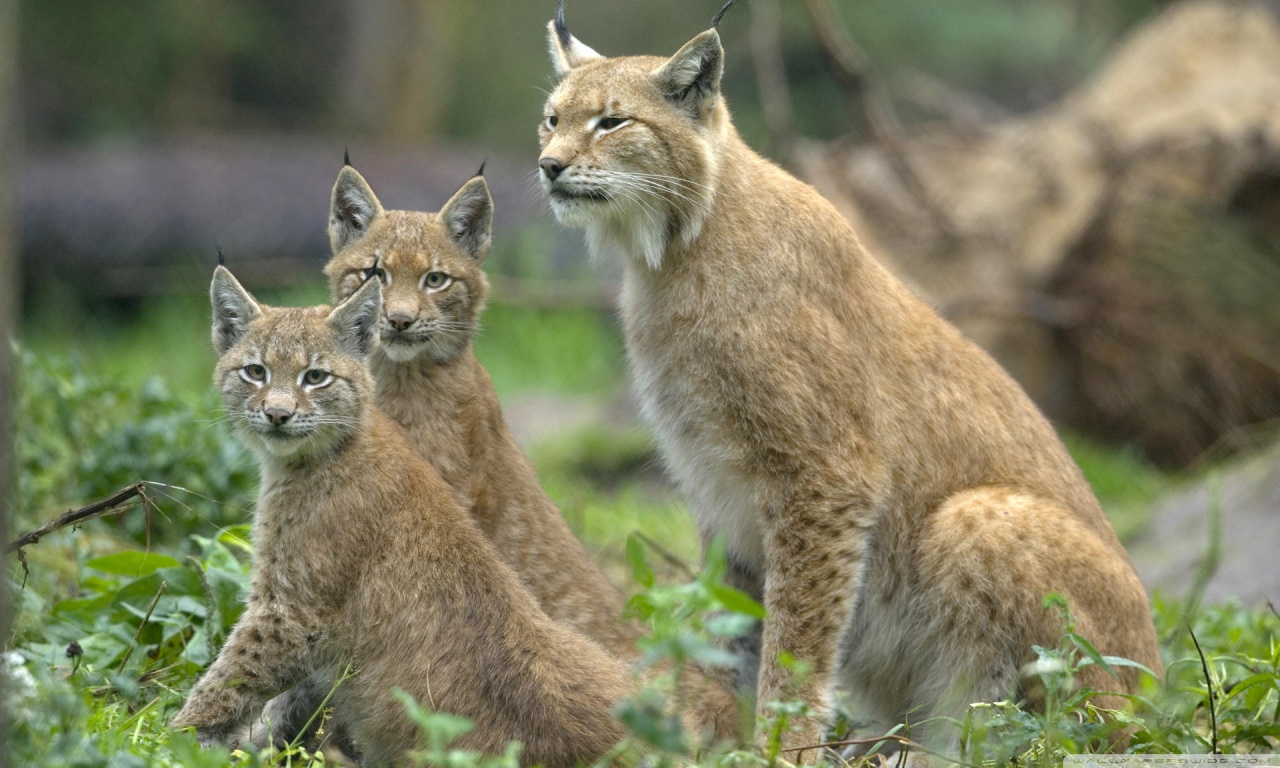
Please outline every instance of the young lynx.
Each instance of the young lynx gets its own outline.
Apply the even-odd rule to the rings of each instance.
[[[867,254],[847,222],[813,190],[750,150],[738,136],[719,90],[724,55],[714,24],[670,57],[605,58],[569,35],[561,11],[550,26],[550,52],[560,83],[549,96],[540,130],[542,183],[560,222],[584,228],[593,257],[622,260],[625,271],[622,300],[626,344],[638,392],[670,471],[689,500],[705,539],[724,534],[738,584],[765,602],[759,666],[745,665],[760,705],[799,694],[815,714],[784,740],[789,748],[819,743],[833,687],[843,683],[882,726],[943,716],[962,717],[967,702],[1014,696],[1032,645],[1053,646],[1060,640],[1061,621],[1041,604],[1048,591],[1066,595],[1080,631],[1105,652],[1161,667],[1146,595],[1090,488],[1046,420],[1000,367]],[[1125,668],[1117,681],[1091,667],[1086,685],[1133,691],[1139,675]],[[810,674],[795,692],[778,655],[785,650],[811,665]],[[945,745],[956,729],[942,723],[934,734],[914,733]]]
[[[478,529],[435,470],[420,457],[403,430],[373,405],[373,385],[365,360],[375,343],[382,302],[379,281],[370,281],[335,308],[278,309],[259,305],[222,266],[213,279],[214,343],[221,356],[214,374],[232,426],[260,460],[262,479],[254,523],[255,556],[247,607],[217,658],[192,691],[172,727],[196,726],[201,743],[230,742],[266,699],[318,672],[330,677],[349,662],[357,673],[334,693],[335,716],[356,740],[366,766],[400,765],[417,740],[417,730],[391,692],[400,687],[431,708],[470,717],[477,726],[458,746],[498,754],[511,739],[524,742],[523,763],[565,767],[598,758],[624,735],[610,708],[629,692],[630,678],[627,668],[598,645],[549,618]]]
[[[377,404],[406,429],[415,445],[459,495],[477,523],[549,615],[586,633],[623,659],[636,660],[638,627],[622,620],[623,598],[583,549],[546,493],[506,424],[490,378],[471,349],[489,286],[481,265],[491,244],[492,202],[482,174],[470,179],[437,214],[384,209],[365,179],[350,165],[343,167],[333,189],[329,230],[334,257],[325,268],[335,301],[349,297],[370,276],[384,284],[384,312],[378,323],[380,344],[371,357]],[[737,735],[737,707],[728,689],[690,670],[683,700],[696,719],[723,737]]]
[[[383,284],[384,310],[377,327],[380,342],[371,357],[376,403],[406,430],[421,455],[431,462],[468,508],[479,527],[518,574],[549,615],[576,627],[621,656],[633,655],[637,629],[622,620],[623,597],[589,557],[539,483],[536,474],[506,424],[490,378],[471,348],[489,288],[482,266],[491,242],[492,203],[483,175],[470,179],[437,214],[385,210],[361,175],[346,164],[333,188],[329,230],[334,256],[325,269],[335,302],[349,297],[371,275]]]

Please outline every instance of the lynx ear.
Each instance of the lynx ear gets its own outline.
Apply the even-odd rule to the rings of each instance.
[[[704,108],[712,104],[719,91],[720,82],[723,71],[723,51],[717,31],[713,28],[703,32],[686,44],[653,74],[659,89],[669,101],[695,118],[702,116]]]
[[[329,236],[332,250],[335,255],[344,247],[364,236],[372,222],[384,211],[381,204],[363,177],[351,165],[344,165],[332,190],[329,226]]]
[[[564,0],[560,0],[555,18],[548,24],[550,55],[557,77],[563,77],[571,70],[588,61],[603,58],[599,53],[582,43],[571,35],[564,20]]]
[[[482,175],[477,175],[467,182],[445,205],[439,213],[439,219],[445,225],[450,236],[465,253],[478,262],[482,262],[490,249],[493,212],[493,204],[486,181]]]
[[[219,355],[225,354],[243,336],[251,322],[263,313],[261,307],[256,301],[241,285],[225,266],[219,265],[215,270],[210,290],[210,295],[213,312],[212,337],[213,345]]]
[[[354,356],[362,358],[367,357],[373,349],[377,340],[377,326],[382,310],[382,285],[378,279],[368,279],[349,297],[331,311],[327,319],[328,324],[336,333],[343,348]]]

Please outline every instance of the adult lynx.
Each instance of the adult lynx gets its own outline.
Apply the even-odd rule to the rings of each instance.
[[[279,309],[260,305],[220,266],[213,280],[214,342],[221,356],[215,374],[232,426],[260,460],[263,481],[254,519],[254,562],[247,607],[217,658],[192,690],[172,727],[195,726],[202,742],[232,742],[263,701],[313,674],[330,679],[348,661],[357,672],[334,692],[335,717],[356,741],[365,766],[404,765],[404,752],[417,744],[418,730],[391,692],[400,687],[434,709],[470,717],[477,725],[457,746],[500,754],[511,739],[525,742],[522,763],[568,766],[598,758],[625,735],[610,709],[630,691],[630,671],[606,650],[548,617],[457,502],[452,492],[392,420],[372,405],[373,383],[364,361],[374,345],[381,308],[381,286],[371,280],[336,308]]]
[[[644,412],[655,428],[669,470],[690,502],[705,540],[723,534],[737,583],[766,604],[758,671],[747,669],[760,705],[798,693],[817,713],[784,741],[789,748],[818,743],[833,686],[843,683],[882,725],[962,714],[967,702],[1014,696],[1033,644],[1052,646],[1060,640],[1061,622],[1041,601],[1051,591],[1067,596],[1079,630],[1103,651],[1161,669],[1146,594],[1088,485],[1046,420],[1002,369],[869,256],[846,221],[813,190],[749,149],[735,131],[719,89],[724,53],[714,24],[670,57],[603,57],[570,35],[560,13],[550,26],[550,51],[560,82],[548,98],[540,130],[542,183],[560,222],[584,228],[592,255],[624,262],[622,310],[628,355]],[[1134,690],[1139,673],[1125,668],[1118,683],[1094,667],[1085,673],[1087,685]],[[778,658],[785,649],[812,666],[797,692]]]

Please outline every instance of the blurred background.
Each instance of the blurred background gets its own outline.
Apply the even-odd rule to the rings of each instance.
[[[250,462],[214,422],[206,290],[217,247],[249,289],[275,302],[323,302],[328,194],[346,149],[387,207],[436,210],[483,161],[495,198],[494,296],[477,346],[513,424],[569,521],[625,582],[621,549],[627,532],[640,529],[686,563],[697,563],[696,537],[628,397],[624,351],[614,312],[617,265],[588,265],[580,234],[556,226],[536,184],[536,126],[552,80],[544,39],[554,0],[211,1],[0,0],[0,314],[18,345],[3,345],[2,378],[17,381],[14,438],[16,477],[4,481],[16,532],[140,479],[174,485],[160,515],[126,515],[64,549],[29,550],[54,575],[115,541],[160,539],[180,548],[188,535],[243,521],[255,480]],[[852,222],[875,253],[1007,366],[1060,427],[1152,588],[1255,601],[1280,595],[1280,454],[1275,447],[1280,413],[1280,15],[1270,2],[1108,0],[741,0],[719,27],[728,54],[724,90],[746,141],[821,190]],[[577,0],[566,11],[574,35],[606,55],[671,53],[708,24],[719,0]]]

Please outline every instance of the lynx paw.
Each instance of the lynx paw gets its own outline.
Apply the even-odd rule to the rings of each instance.
[[[196,726],[195,734],[198,745],[203,749],[209,749],[223,746],[233,750],[239,747],[242,740],[243,729],[232,723],[214,725]],[[170,728],[174,730],[183,730],[191,724],[177,725],[171,723]]]
[[[184,708],[169,724],[170,730],[182,730],[194,726],[197,743],[203,750],[219,746],[225,746],[231,749],[237,748],[241,742],[245,731],[237,722],[229,721],[210,723],[206,720],[192,715],[188,712],[188,708]]]

